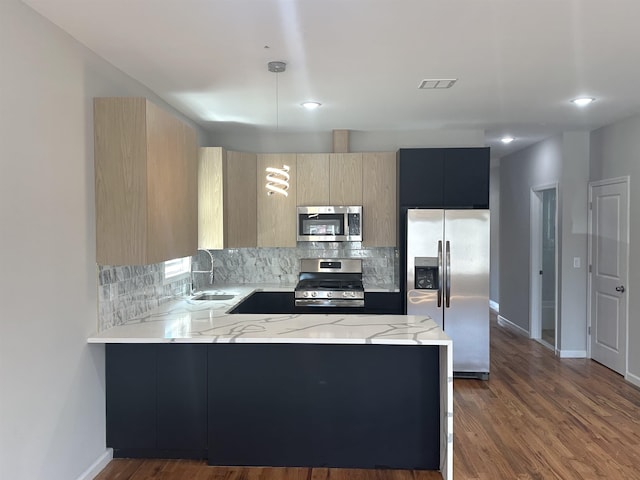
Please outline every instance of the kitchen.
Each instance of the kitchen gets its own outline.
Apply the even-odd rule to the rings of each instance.
[[[275,309],[273,301],[269,303],[259,302],[259,308],[247,308],[246,304],[259,296],[280,297],[277,291],[271,291],[269,284],[261,284],[250,278],[248,282],[241,282],[240,286],[254,284],[258,289],[226,314],[250,314],[249,321],[257,340],[245,340],[245,336],[239,334],[245,329],[242,318],[230,319],[223,315],[217,322],[232,322],[226,335],[210,326],[206,335],[203,331],[195,331],[196,325],[213,315],[213,310],[205,311],[202,319],[194,317],[190,307],[183,313],[183,302],[172,307],[159,317],[167,320],[176,314],[181,322],[186,322],[184,335],[179,333],[180,329],[167,324],[160,330],[161,336],[150,335],[147,327],[158,324],[152,311],[150,317],[137,315],[132,321],[141,323],[148,332],[140,336],[136,334],[127,335],[122,332],[131,331],[131,322],[119,322],[114,328],[101,330],[88,340],[92,343],[107,343],[107,443],[116,456],[139,455],[153,451],[154,445],[165,445],[162,450],[172,451],[170,442],[156,438],[153,434],[146,435],[138,441],[123,432],[136,423],[132,413],[126,414],[119,420],[113,420],[117,416],[110,412],[138,412],[137,401],[128,407],[127,399],[138,398],[138,390],[127,383],[119,388],[127,394],[118,395],[113,393],[118,387],[121,378],[129,378],[133,373],[126,374],[126,370],[119,374],[113,373],[114,365],[119,365],[120,361],[110,344],[119,342],[143,344],[157,342],[199,343],[213,338],[214,343],[225,343],[230,340],[253,343],[282,343],[297,342],[296,338],[279,331],[270,336],[265,334],[280,323],[269,317],[274,314],[301,314],[299,320],[304,326],[299,329],[318,332],[315,337],[309,338],[304,343],[356,343],[415,343],[426,346],[414,351],[424,355],[431,351],[440,362],[417,362],[417,366],[431,364],[437,370],[422,374],[424,384],[429,377],[435,386],[428,389],[435,398],[416,402],[426,409],[416,416],[422,418],[432,418],[439,427],[429,430],[434,434],[440,431],[440,437],[432,438],[430,447],[423,446],[425,450],[433,452],[431,459],[399,460],[392,457],[387,460],[383,457],[356,461],[359,456],[355,452],[348,462],[336,460],[330,455],[320,455],[324,448],[317,442],[318,460],[309,460],[306,452],[302,452],[302,456],[283,460],[282,452],[274,451],[274,457],[248,457],[238,461],[244,465],[255,465],[264,462],[275,465],[306,464],[361,467],[383,465],[395,468],[414,468],[420,465],[424,468],[441,470],[445,478],[449,478],[447,471],[451,470],[451,451],[447,425],[450,421],[451,382],[447,380],[453,375],[463,371],[468,375],[481,374],[485,379],[488,375],[488,336],[485,336],[483,372],[479,372],[465,364],[458,365],[454,354],[453,365],[450,360],[451,354],[444,345],[438,350],[430,349],[425,345],[433,345],[432,329],[425,324],[424,329],[413,323],[431,319],[427,315],[395,319],[383,317],[375,318],[371,315],[399,314],[403,312],[403,288],[398,289],[400,296],[395,293],[395,281],[391,284],[390,293],[376,292],[381,286],[369,285],[363,288],[363,265],[368,259],[326,257],[326,252],[353,243],[358,250],[361,243],[367,245],[383,243],[389,239],[395,244],[396,220],[381,224],[376,216],[381,212],[374,206],[387,195],[384,205],[386,209],[395,209],[396,176],[398,184],[398,204],[416,207],[485,208],[485,218],[488,202],[489,152],[487,148],[447,149],[449,148],[400,150],[397,157],[397,177],[395,155],[342,153],[312,157],[308,154],[303,155],[303,159],[313,158],[314,167],[325,159],[329,160],[321,171],[328,171],[328,200],[337,199],[353,202],[362,201],[363,206],[335,207],[322,207],[300,206],[295,204],[306,192],[297,185],[297,180],[304,177],[304,163],[297,162],[297,155],[288,154],[286,168],[289,172],[285,195],[270,197],[263,183],[263,172],[269,172],[271,163],[262,162],[265,158],[272,161],[274,156],[241,154],[264,166],[256,168],[250,162],[242,163],[244,172],[257,172],[256,176],[243,175],[243,181],[251,180],[252,186],[248,191],[257,192],[257,205],[252,202],[245,202],[246,209],[239,208],[223,213],[225,228],[247,218],[255,219],[256,215],[249,212],[257,210],[257,219],[250,222],[248,230],[255,232],[257,227],[258,245],[274,247],[285,247],[296,242],[303,247],[317,243],[329,249],[317,248],[316,255],[320,259],[304,259],[300,261],[300,280],[295,289],[295,307],[292,294],[288,304],[278,305],[282,310]],[[138,258],[140,263],[148,263],[164,257],[149,257],[157,252],[166,252],[164,258],[176,256],[185,245],[175,232],[179,230],[183,234],[189,226],[189,216],[180,212],[172,219],[164,208],[158,210],[155,206],[157,197],[178,204],[189,204],[188,199],[193,198],[194,181],[181,191],[179,183],[172,183],[170,191],[161,190],[159,182],[153,183],[155,175],[147,174],[146,186],[132,190],[127,186],[123,186],[121,171],[149,170],[149,166],[158,162],[159,155],[154,156],[147,153],[155,149],[155,123],[170,124],[164,112],[160,112],[146,100],[133,98],[99,98],[95,100],[96,151],[95,155],[96,169],[97,200],[98,264],[130,263]],[[446,305],[454,310],[460,302],[459,298],[480,298],[484,292],[484,301],[479,310],[484,310],[484,326],[479,328],[488,328],[488,224],[485,221],[484,234],[479,235],[477,244],[485,246],[476,253],[486,259],[481,291],[463,292],[457,289],[463,282],[452,278],[451,288],[445,278],[444,256],[440,255],[441,296],[446,292]],[[209,147],[200,150],[199,173],[208,172],[208,176],[198,175],[199,187],[208,187],[209,178],[217,179],[222,185],[224,202],[229,195],[237,190],[242,190],[246,196],[248,190],[237,187],[230,180],[237,162],[233,160],[233,153],[218,149],[220,173],[212,175],[213,167],[208,160]],[[327,323],[324,318],[327,313],[336,315],[355,314],[360,315],[349,319],[356,333],[358,324],[387,326],[397,332],[397,337],[389,333],[380,338],[375,332],[367,330],[361,336],[349,334],[345,339],[337,333],[339,317]],[[229,464],[239,457],[233,455],[220,457],[211,436],[227,438],[231,435],[218,433],[222,427],[217,422],[209,425],[208,457],[211,464]],[[426,158],[417,163],[419,169],[428,166],[428,179],[420,187],[427,185],[426,189],[414,188],[411,183],[417,174],[415,158],[427,154]],[[384,444],[380,440],[382,432],[374,436],[366,435],[353,442],[365,450],[376,451],[373,447]],[[212,405],[218,395],[216,385],[224,385],[223,380],[209,378],[208,401],[209,418],[213,418],[211,412],[218,411]],[[451,246],[453,271],[465,275],[465,271],[458,272],[461,263],[457,254],[458,242],[453,236]],[[384,179],[386,187],[370,191],[371,184],[363,179],[370,173]],[[169,176],[176,179],[181,175],[188,179],[193,177],[190,173],[184,174],[185,168],[181,157],[175,161],[177,171]],[[241,300],[241,295],[234,291],[236,286],[218,282],[217,288],[224,290],[223,295],[237,296],[236,301]],[[138,227],[141,223],[136,215],[131,223],[128,219],[131,211],[136,213],[141,210],[148,230],[156,233],[151,235]],[[421,445],[420,442],[400,442],[404,435],[399,431],[394,437],[394,445],[405,445],[402,449],[408,455],[409,445]],[[146,399],[143,404],[160,404],[165,402],[153,401],[153,394],[146,393],[146,382],[142,382],[140,396]],[[127,199],[129,205],[145,204],[142,200],[136,201],[136,196],[141,196],[148,206],[134,209],[120,205],[114,199],[120,198]],[[377,351],[380,356],[391,347],[354,347],[354,352]],[[236,365],[235,361],[209,361],[207,371],[212,372],[219,370],[216,365]],[[440,177],[436,174],[438,165],[443,165],[446,157],[450,157],[454,169],[441,168]],[[210,283],[215,277],[215,265],[210,265],[211,270],[198,270],[193,273],[206,273]],[[276,243],[265,245],[265,235],[272,242],[272,224],[278,225]],[[272,220],[263,234],[260,218],[264,213]],[[198,202],[198,208],[202,207],[207,210],[210,199],[199,190],[202,202]],[[386,411],[407,411],[400,404],[392,408],[386,400]],[[281,355],[287,350],[286,345],[275,346],[274,355]],[[198,233],[204,233],[201,238],[210,237],[202,222],[198,227]],[[185,411],[180,402],[173,407],[167,407],[167,411]],[[466,184],[461,195],[456,193],[468,179],[472,179],[471,189]],[[222,347],[209,348],[208,359],[218,351],[222,351]],[[187,158],[191,155],[192,145],[187,148],[169,150],[184,151]],[[248,355],[253,350],[245,345],[237,350]],[[464,328],[478,328],[471,323],[458,332],[458,338],[464,336]],[[446,252],[447,272],[449,272],[449,241],[447,241]],[[313,369],[309,365],[307,382],[314,382],[312,373]],[[167,418],[158,412],[158,432],[164,423],[160,418]],[[172,132],[166,127],[162,139],[171,138]],[[319,384],[331,386],[333,382],[317,378]],[[138,117],[143,119],[140,123],[146,122],[146,129],[135,124]],[[141,373],[134,377],[136,383],[147,376]],[[304,405],[304,409],[319,410],[313,401],[312,406]],[[109,271],[103,269],[100,275],[111,278]],[[132,345],[131,355],[143,348]],[[160,358],[160,350],[146,355]],[[352,186],[356,183],[362,183],[361,192]],[[421,197],[422,190],[430,195],[424,201]],[[290,362],[295,365],[307,365],[301,360]],[[231,232],[225,232],[227,241],[235,235]],[[146,177],[131,172],[129,178]],[[378,160],[385,169],[381,172],[377,170]],[[301,350],[308,353],[315,350],[308,346]],[[284,371],[286,366],[282,365],[272,371]],[[453,224],[465,223],[460,216]],[[300,435],[292,433],[283,436],[296,438]],[[295,225],[293,236],[287,225]],[[435,190],[443,191],[443,196],[434,195]],[[219,391],[234,391],[234,389],[221,387]],[[149,360],[142,360],[133,364],[146,364]],[[175,130],[181,130],[184,125],[176,124]],[[130,155],[120,152],[139,152],[143,153]],[[183,235],[195,241],[196,235]],[[347,176],[347,171],[356,171],[355,175]],[[308,322],[320,322],[321,328]],[[249,449],[256,455],[261,449]],[[375,426],[374,417],[370,417],[370,424]],[[250,438],[260,438],[256,431]],[[139,144],[147,145],[146,150],[139,148]],[[135,136],[130,132],[147,132]],[[439,408],[425,407],[437,403]],[[205,215],[200,217],[210,223],[209,218]],[[269,208],[261,208],[261,203],[266,203]],[[434,463],[433,458],[440,458],[440,463]],[[129,308],[133,302],[129,301],[124,304]],[[194,163],[186,168],[195,170]],[[110,289],[103,289],[108,297]],[[392,365],[391,356],[386,363]],[[178,387],[168,391],[181,391]],[[409,322],[405,327],[398,323]],[[262,364],[267,361],[265,352]],[[265,415],[270,419],[275,413]],[[170,172],[170,165],[163,169]],[[189,138],[180,134],[177,138]],[[244,360],[241,364],[253,364]],[[307,372],[306,366],[299,371]],[[388,392],[398,389],[389,387]],[[350,378],[356,383],[353,373]],[[359,383],[361,395],[363,385]],[[444,447],[436,448],[440,442]],[[200,244],[201,249],[209,246]],[[280,289],[288,288],[285,283]],[[297,331],[294,324],[291,331]],[[151,419],[149,425],[156,425]],[[257,443],[266,445],[273,442]],[[195,441],[193,445],[203,445]],[[449,306],[450,295],[453,300]],[[345,363],[343,370],[348,371]],[[438,400],[438,391],[442,396]],[[290,448],[282,447],[286,452]],[[195,249],[195,242],[190,246]],[[470,346],[466,351],[473,351]],[[337,407],[331,410],[340,411]],[[227,245],[233,248],[237,245]]]
[[[8,0],[1,2],[3,77],[2,99],[3,113],[3,145],[6,149],[2,165],[3,225],[10,226],[2,235],[4,266],[11,274],[3,278],[2,393],[2,475],[11,478],[77,478],[104,453],[104,378],[98,373],[105,370],[100,352],[87,346],[86,339],[96,330],[98,300],[95,255],[94,180],[92,161],[93,143],[91,125],[93,97],[127,95],[161,100],[152,92],[101,59],[20,2]],[[528,175],[544,167],[544,156],[552,149],[561,160],[571,142],[589,146],[590,141],[596,142],[589,153],[595,167],[569,164],[562,175],[571,176],[571,171],[586,180],[632,174],[633,181],[639,177],[633,158],[637,158],[638,118],[614,117],[592,136],[567,135],[517,156],[501,158],[501,167],[513,170],[514,176],[525,163]],[[425,145],[484,146],[484,135],[468,131],[426,132],[421,138]],[[529,230],[523,218],[515,215],[503,229],[500,249],[507,248],[508,236],[515,230]],[[572,317],[572,305],[583,305],[579,293],[567,291],[563,298],[566,318]],[[585,244],[585,228],[570,229],[575,222],[566,219],[566,231]],[[501,284],[501,292],[511,278],[515,289],[522,283],[518,271],[508,271]],[[510,268],[513,259],[511,250],[505,250],[501,258],[501,270]],[[618,56],[610,56],[612,62],[636,57],[623,49]],[[508,180],[503,181],[502,203],[510,203]],[[584,350],[584,337],[578,337],[577,343],[568,345],[568,350]],[[585,198],[581,190],[565,190],[567,197]],[[630,356],[630,371],[638,373],[636,354]],[[521,306],[504,305],[514,310],[513,320],[521,316]],[[586,258],[586,245],[579,254],[569,250],[568,256]],[[200,130],[201,145],[222,143],[204,141],[206,134]],[[624,18],[617,18],[610,23],[626,25]],[[503,306],[503,293],[492,299]],[[631,242],[632,259],[638,242]],[[323,137],[330,146],[330,132]],[[564,144],[565,150],[556,148],[557,143]],[[609,19],[614,11],[600,17]],[[632,276],[630,286],[639,281]],[[636,311],[631,298],[630,311]],[[632,323],[630,336],[636,333]]]

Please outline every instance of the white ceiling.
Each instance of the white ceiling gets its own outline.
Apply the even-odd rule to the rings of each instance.
[[[146,86],[207,129],[214,132],[270,130],[285,132],[329,131],[336,128],[363,131],[411,131],[427,129],[484,129],[487,143],[497,156],[566,130],[590,130],[640,112],[640,26],[640,0],[62,0],[22,0],[104,58]],[[457,83],[448,90],[418,90],[418,84],[426,78],[457,78]],[[568,101],[581,95],[596,96],[597,102],[581,110]],[[287,72],[277,74],[267,71],[267,63],[273,59],[287,62]],[[309,99],[323,103],[317,111],[308,112],[299,103]],[[518,139],[507,148],[499,144],[498,138],[507,132]]]

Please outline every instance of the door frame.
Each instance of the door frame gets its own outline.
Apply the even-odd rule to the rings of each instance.
[[[587,275],[588,281],[587,302],[587,358],[592,358],[591,346],[592,338],[591,332],[592,322],[592,276],[593,254],[592,250],[593,244],[593,211],[592,207],[593,195],[593,188],[606,185],[618,183],[625,183],[627,192],[627,217],[625,220],[627,223],[627,237],[625,240],[629,246],[630,232],[630,176],[623,176],[589,182],[588,187],[588,247],[588,270]],[[625,314],[627,319],[625,333],[625,360],[624,377],[628,378],[629,352],[629,301],[627,301]],[[626,277],[623,284],[629,286],[629,248],[627,248],[626,264],[627,262]]]
[[[542,313],[540,308],[542,297],[542,281],[539,273],[542,263],[542,249],[541,238],[543,229],[542,222],[542,192],[546,190],[555,190],[556,194],[555,211],[555,287],[555,303],[554,314],[555,336],[553,348],[557,355],[559,351],[558,342],[558,292],[559,288],[558,281],[558,260],[559,256],[558,241],[559,186],[557,182],[532,187],[530,193],[530,304],[529,315],[530,323],[529,334],[530,338],[548,345],[546,342],[542,342],[541,336],[542,330]]]

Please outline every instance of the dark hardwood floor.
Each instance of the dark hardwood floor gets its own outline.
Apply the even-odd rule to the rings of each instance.
[[[492,314],[491,329],[491,373],[489,381],[455,379],[454,384],[454,476],[456,480],[545,480],[549,479],[576,480],[608,479],[625,480],[640,479],[640,391],[624,381],[622,377],[597,363],[586,359],[559,359],[546,347],[497,324]],[[138,460],[116,459],[98,476],[96,480],[192,480],[425,480],[442,479],[438,472],[384,470],[357,470],[314,468],[264,468],[210,467],[203,461]]]

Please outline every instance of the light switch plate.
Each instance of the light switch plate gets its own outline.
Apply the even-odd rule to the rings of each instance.
[[[581,260],[580,257],[574,257],[573,262],[574,269],[575,268],[580,268],[581,264]]]

